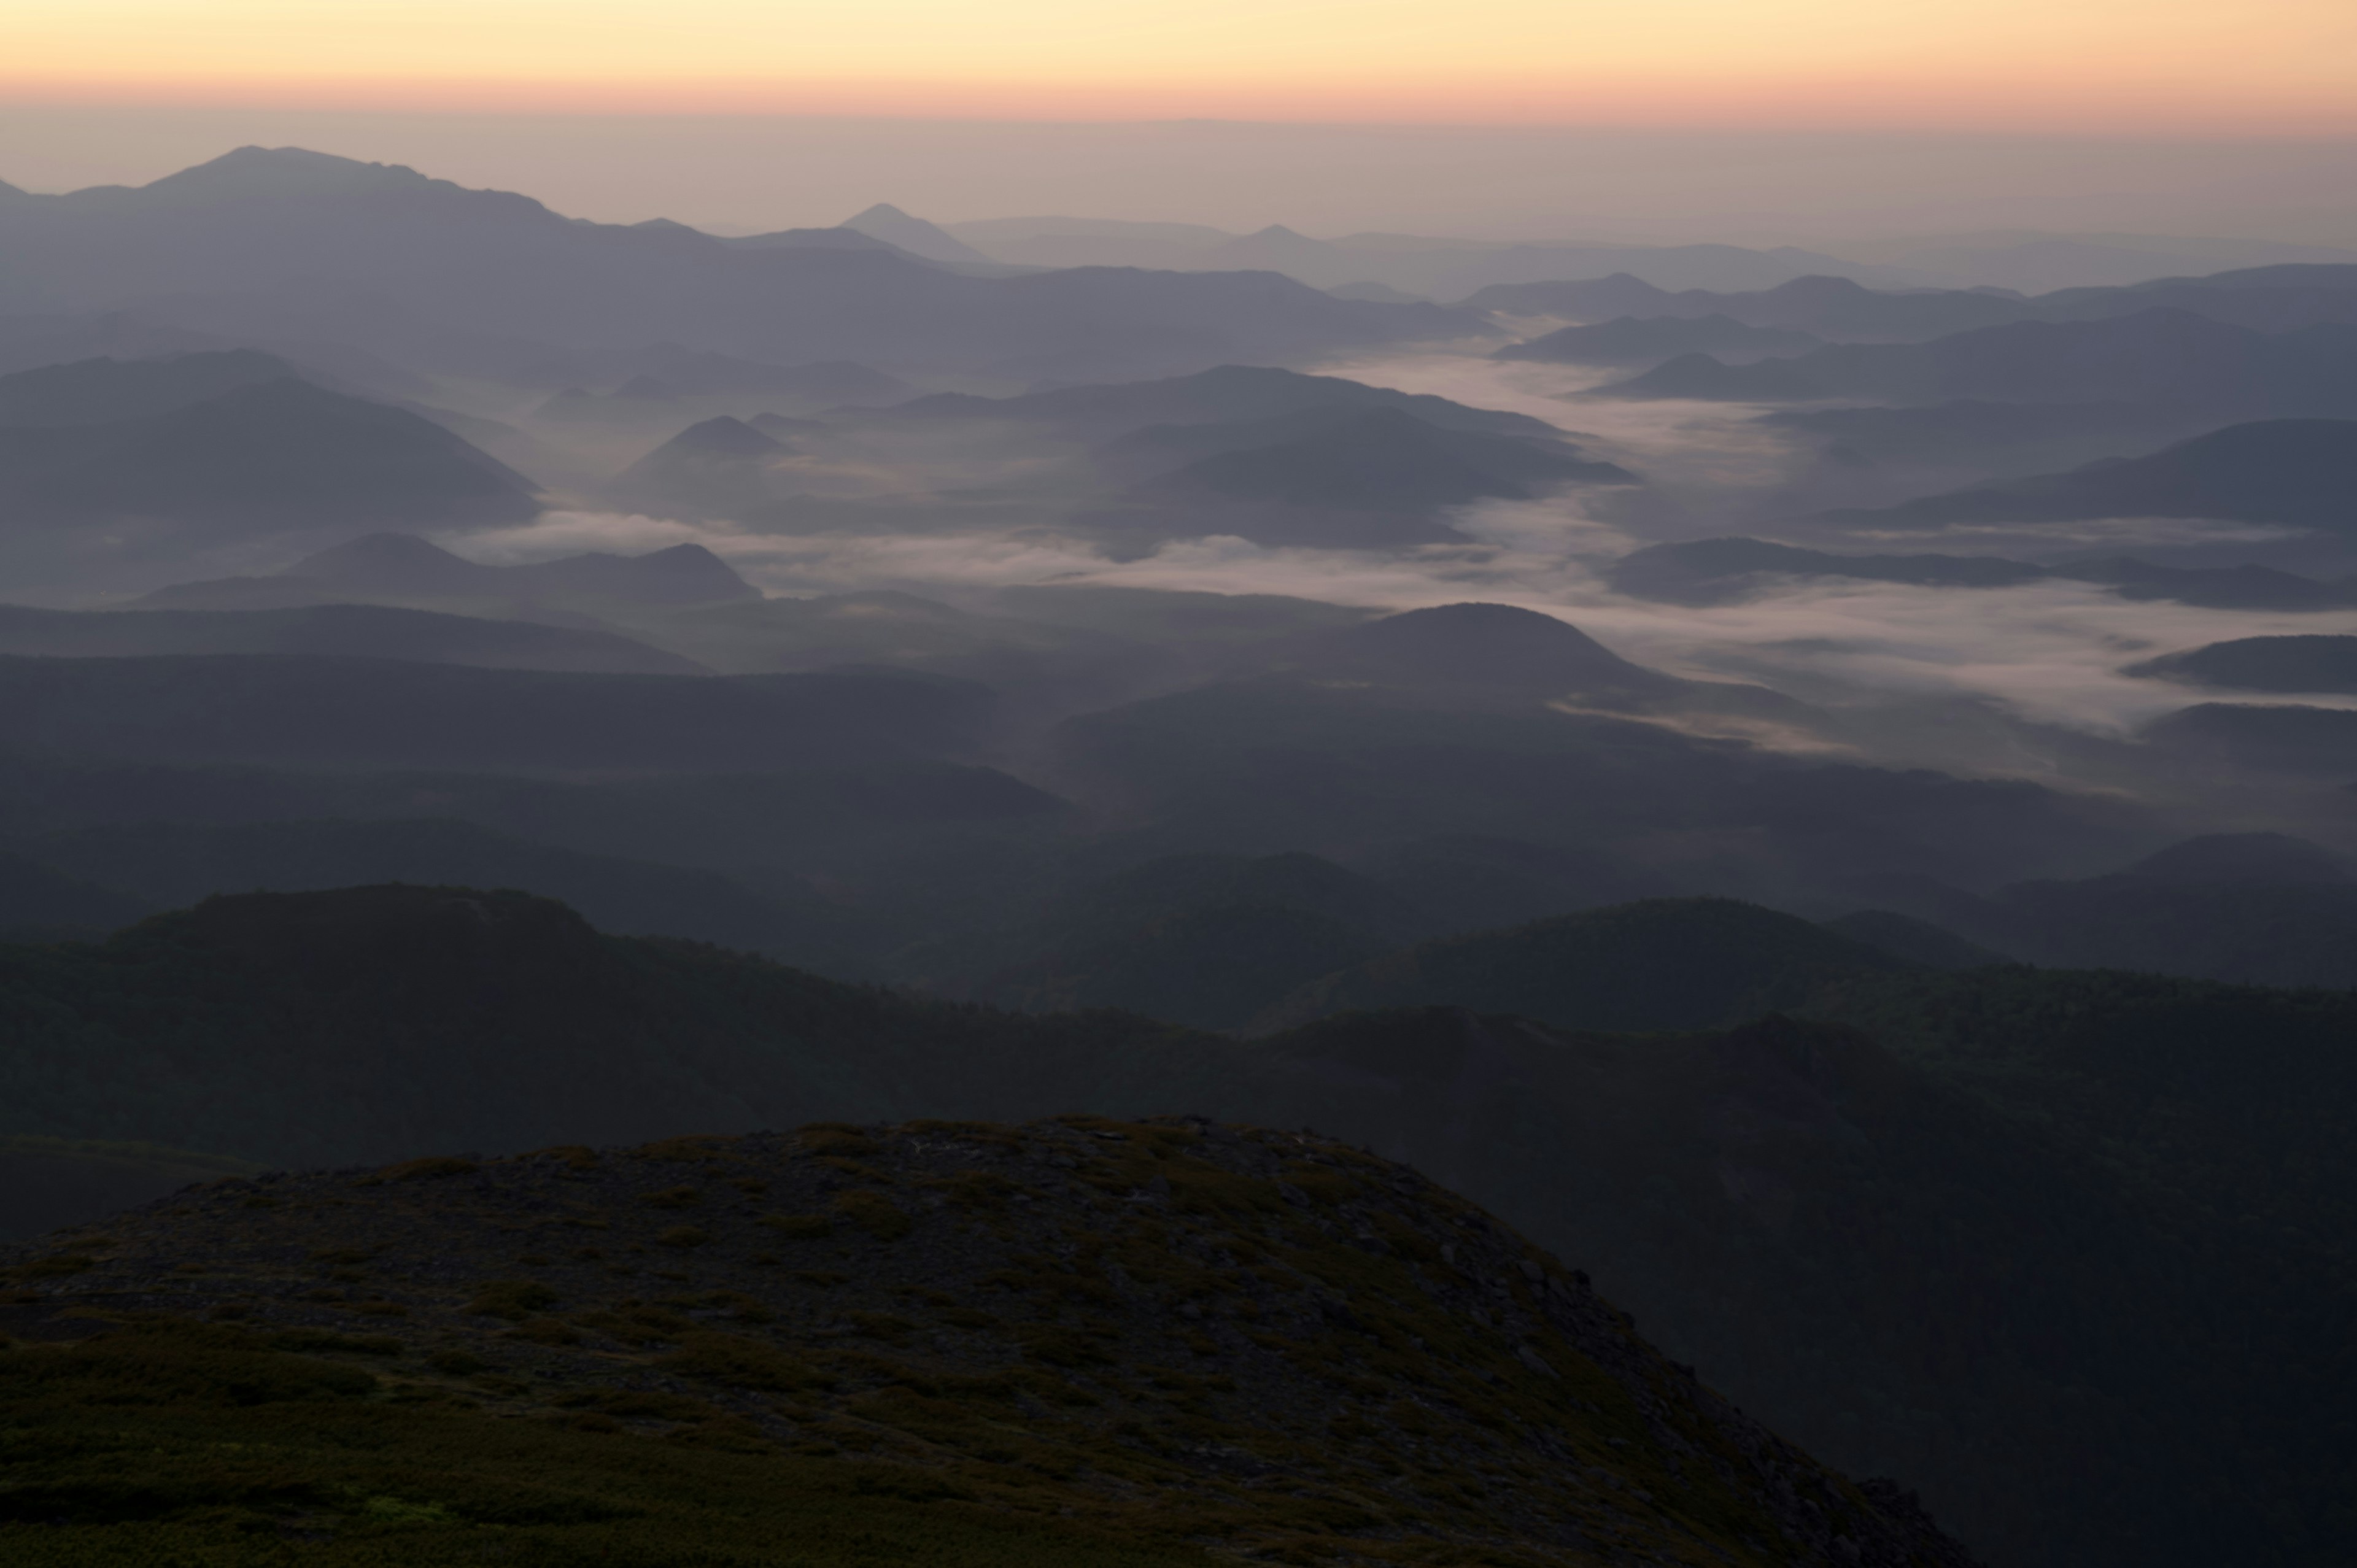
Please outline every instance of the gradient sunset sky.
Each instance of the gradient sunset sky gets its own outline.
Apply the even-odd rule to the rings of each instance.
[[[1201,117],[1286,121],[1798,125],[2327,134],[2357,131],[2357,0],[9,0],[0,89],[21,101],[454,110],[779,113],[1099,120]]]
[[[539,197],[570,214],[622,221],[658,216],[741,229],[835,222],[878,199],[942,220],[1049,212],[1215,223],[1556,238],[1811,242],[1820,238],[2019,229],[2232,235],[2357,247],[2357,0],[0,0],[0,178],[39,191],[151,180],[244,144],[300,145]]]

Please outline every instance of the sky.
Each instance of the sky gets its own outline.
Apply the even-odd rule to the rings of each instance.
[[[2357,0],[8,0],[0,64],[0,178],[36,190],[147,181],[245,144],[306,146],[533,195],[575,216],[755,229],[834,222],[880,199],[941,220],[1042,213],[1188,220],[1247,231],[1277,221],[1321,235],[1375,230],[1498,238],[1795,243],[2017,229],[2212,235],[2357,244]]]
[[[1101,120],[1184,117],[1474,124],[1755,124],[2307,134],[2357,131],[2357,5],[2331,0],[10,0],[1,84],[14,96],[84,101],[415,109],[744,112]]]

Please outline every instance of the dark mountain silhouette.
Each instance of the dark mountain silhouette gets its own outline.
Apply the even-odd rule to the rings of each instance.
[[[1206,854],[1163,856],[1055,897],[1035,915],[984,943],[952,941],[923,955],[905,955],[896,972],[928,993],[1037,1012],[1114,1007],[1202,1028],[1234,1028],[1306,981],[1387,950],[1394,933],[1415,927],[1416,913],[1380,885],[1317,856],[1297,854],[1256,857]]]
[[[2244,415],[2335,415],[2357,410],[2357,327],[2329,323],[2271,335],[2177,310],[2150,309],[2128,316],[2088,321],[2024,321],[1909,344],[1835,344],[1797,358],[1730,368],[1706,356],[1683,356],[1630,380],[1597,389],[1594,395],[1732,400],[1863,398],[1920,403],[1955,400],[2141,403]]]
[[[476,564],[414,535],[386,533],[365,537],[300,560],[275,575],[183,584],[159,590],[138,601],[139,607],[224,610],[355,603],[576,606],[593,610],[619,606],[654,607],[715,604],[760,598],[760,593],[702,545],[683,544],[633,557],[595,552],[536,564],[502,566]]]
[[[248,611],[63,611],[0,605],[0,655],[63,658],[256,653],[396,659],[489,668],[603,673],[708,674],[695,662],[612,633],[371,606],[325,605],[287,609]]]
[[[986,720],[990,693],[965,682],[887,671],[734,677],[547,673],[381,660],[225,655],[196,658],[0,659],[0,728],[23,750],[143,760],[464,768],[490,771],[636,770],[675,771],[805,767],[955,752],[974,744]]]
[[[1187,376],[1124,384],[1066,387],[1009,398],[983,398],[963,394],[941,394],[913,401],[893,411],[893,418],[1016,420],[1056,426],[1084,439],[1103,441],[1149,426],[1226,424],[1346,411],[1396,409],[1447,431],[1554,439],[1559,433],[1552,426],[1527,415],[1473,408],[1432,395],[1405,393],[1337,378],[1243,364],[1227,364]]]
[[[1474,319],[1437,307],[1341,300],[1275,274],[1169,274],[1107,268],[980,278],[869,247],[746,244],[672,225],[615,226],[570,220],[518,194],[467,190],[400,166],[367,164],[293,149],[244,148],[150,185],[14,199],[0,208],[0,239],[13,258],[0,312],[82,312],[187,299],[187,324],[205,329],[234,314],[245,331],[354,343],[414,367],[457,371],[465,360],[508,357],[500,343],[575,348],[656,341],[780,362],[845,360],[886,367],[916,364],[1091,378],[1186,371],[1225,361],[1282,360],[1464,331]]]
[[[1819,346],[1822,339],[1804,332],[1751,326],[1720,314],[1694,317],[1617,317],[1591,325],[1563,328],[1534,339],[1495,350],[1492,359],[1567,363],[1621,364],[1654,362],[1689,352],[1765,356],[1799,354]]]
[[[108,846],[158,832],[159,854],[219,872],[218,889],[239,890],[284,875],[417,881],[459,876],[554,892],[561,887],[615,929],[716,937],[756,893],[765,905],[801,914],[822,898],[824,915],[789,930],[769,918],[725,938],[849,976],[877,972],[877,959],[1006,901],[1008,854],[1052,853],[1065,846],[1076,814],[1060,799],[989,768],[920,760],[825,764],[749,772],[643,771],[561,779],[471,768],[266,767],[16,754],[0,756],[0,796],[11,841],[39,847],[33,859],[129,854]],[[25,919],[77,926],[119,924],[63,907],[88,892],[29,882]],[[719,873],[737,891],[709,886],[710,909],[690,908],[696,883],[639,879],[633,867]],[[102,858],[72,880],[114,875]],[[456,823],[479,831],[477,839],[439,836]]]
[[[1934,970],[1970,970],[2007,962],[2007,955],[1970,940],[1932,922],[1889,910],[1864,909],[1823,922],[1824,929],[1909,964]]]
[[[1821,514],[1823,520],[1853,526],[1937,527],[1958,522],[2051,522],[2117,517],[2194,517],[2289,525],[2341,533],[2357,528],[2357,507],[2349,499],[2357,482],[2357,422],[2335,420],[2274,420],[2238,424],[2178,443],[2145,457],[2106,460],[2059,474],[2038,476],[1878,509],[1847,510]]]
[[[23,841],[26,853],[40,865],[108,894],[132,912],[101,919],[56,902],[49,924],[118,927],[143,914],[191,905],[218,895],[265,891],[294,893],[391,884],[426,886],[457,885],[516,889],[563,901],[602,931],[713,942],[741,950],[819,962],[834,955],[828,925],[841,918],[808,898],[791,902],[753,891],[716,872],[554,847],[459,821],[387,819],[369,822],[320,820],[228,823],[153,822],[55,831]]]
[[[1162,537],[1232,534],[1273,545],[1371,547],[1460,540],[1438,514],[1483,499],[1523,499],[1564,484],[1633,484],[1634,477],[1612,464],[1594,462],[1560,445],[1446,429],[1399,408],[1378,406],[1334,419],[1276,444],[1221,451],[1186,462],[1125,492],[1121,510],[1088,514],[1086,521],[1101,527]]]
[[[2357,693],[2357,638],[2340,634],[2261,637],[2227,640],[2130,665],[2126,672],[2193,683],[2248,690],[2289,693]]]
[[[158,904],[91,880],[20,854],[0,850],[0,941],[25,942],[87,937],[110,931],[156,911]]]
[[[91,423],[0,425],[0,502],[18,528],[70,526],[115,520],[153,520],[181,525],[172,539],[371,525],[447,526],[522,521],[539,510],[529,482],[449,431],[416,413],[347,396],[289,377],[261,377],[266,356],[229,355],[131,363],[59,385],[59,408],[84,421],[104,410],[167,404],[160,410]],[[22,396],[37,403],[48,394],[47,371],[0,379],[0,397],[16,381]],[[223,381],[229,389],[200,396],[199,389]]]
[[[1850,972],[1906,967],[1886,951],[1800,918],[1731,899],[1649,901],[1542,921],[1520,929],[1428,942],[1322,978],[1279,1003],[1248,1025],[1251,1035],[1274,1034],[1337,1014],[1439,1004],[1468,1005],[1586,1030],[1704,1029],[1803,1004],[1829,979]]]

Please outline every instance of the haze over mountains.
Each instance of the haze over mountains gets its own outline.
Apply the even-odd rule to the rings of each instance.
[[[253,1268],[201,1286],[264,1335],[327,1333],[382,1298],[393,1349],[304,1338],[329,1370],[382,1353],[421,1394],[548,1418],[530,1426],[779,1463],[781,1442],[849,1487],[911,1487],[887,1454],[974,1495],[872,1493],[993,1517],[1044,1365],[1105,1413],[1043,1448],[1062,1508],[1103,1505],[1086,1443],[1168,1462],[1138,1496],[1321,1509],[1294,1555],[1600,1563],[1631,1542],[1691,1559],[2041,1568],[2324,1568],[2347,1533],[2346,1062],[2357,878],[2357,263],[2293,248],[1980,236],[1859,252],[1494,243],[1071,219],[941,224],[880,201],[841,226],[739,235],[576,220],[529,198],[297,149],[244,148],[152,184],[0,201],[0,1131],[41,1227],[255,1165],[411,1162],[533,1234],[468,1257],[538,1303],[502,1318],[370,1252],[327,1284]],[[1315,1172],[1241,1197],[1247,1143],[1211,1119],[1351,1140],[1394,1196],[1447,1183],[1579,1269],[1707,1384],[1835,1468],[1816,1523],[1753,1451],[1685,1426],[1680,1380],[1619,1434],[1598,1371],[1555,1367],[1541,1275],[1356,1196],[1327,1216]],[[0,1334],[64,1346],[84,1288],[179,1300],[169,1210],[149,1210],[109,1244],[14,1258]],[[257,1245],[329,1224],[346,1172],[178,1201],[227,1249]],[[524,1399],[627,1359],[639,1379],[725,1332],[712,1389],[743,1423],[624,1414],[657,1387]],[[831,1249],[872,1241],[864,1192],[979,1270],[852,1285]],[[1090,1231],[1200,1214],[1208,1282],[1164,1300]],[[532,1202],[675,1157],[683,1172],[558,1237]],[[353,1201],[424,1233],[475,1225],[390,1176]],[[1361,1332],[1394,1287],[1444,1303],[1455,1326]],[[803,1183],[833,1218],[780,1209],[757,1250],[750,1207]],[[1307,1371],[1278,1348],[1297,1316],[1343,1348]],[[1517,1378],[1575,1401],[1465,1413]],[[965,1169],[1007,1139],[1034,1193]],[[1472,1493],[1473,1426],[1518,1435]],[[1340,1270],[1312,1302],[1270,1250]],[[991,1295],[1006,1272],[1084,1282]],[[622,1240],[673,1188],[683,1218]],[[482,1366],[441,1368],[425,1326]],[[1487,1496],[1523,1511],[1483,1537]]]

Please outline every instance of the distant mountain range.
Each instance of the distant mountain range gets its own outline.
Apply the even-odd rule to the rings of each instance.
[[[981,220],[948,226],[957,239],[1003,261],[1045,266],[1106,265],[1182,268],[1249,263],[1286,271],[1325,287],[1366,281],[1449,300],[1486,286],[1511,287],[1526,281],[1592,279],[1620,272],[1667,289],[1754,289],[1805,274],[1852,278],[1884,287],[1978,289],[2040,294],[2082,287],[2117,286],[2222,269],[2276,264],[2333,264],[2357,261],[2357,252],[2325,246],[2120,235],[1991,234],[1841,248],[1844,257],[1790,247],[1749,250],[1728,245],[1588,245],[1366,233],[1318,241],[1279,225],[1246,235],[1203,225],[1054,217]]]
[[[192,330],[343,342],[436,374],[497,364],[511,374],[567,351],[662,343],[790,364],[845,360],[889,371],[914,364],[1033,378],[1169,373],[1232,360],[1270,361],[1468,331],[1479,321],[1434,307],[1345,301],[1276,274],[1189,275],[1097,269],[1012,276],[971,276],[850,231],[851,242],[785,242],[780,235],[727,241],[670,222],[624,226],[572,221],[518,194],[469,190],[407,170],[292,149],[244,148],[146,186],[0,198],[0,242],[14,259],[0,295],[0,314],[81,315],[144,306]]]
[[[2166,277],[2126,286],[2066,289],[2031,299],[1984,290],[1875,290],[1846,276],[1805,276],[1769,288],[1739,293],[1664,289],[1624,273],[1579,281],[1550,281],[1483,289],[1464,301],[1465,307],[1507,317],[1555,317],[1594,325],[1617,317],[1693,320],[1717,316],[1754,328],[1802,331],[1835,342],[1914,342],[1981,328],[2032,321],[2090,321],[2159,309],[2175,310],[2269,333],[2323,324],[2357,322],[2357,263],[2283,264],[2226,272],[2201,277]]]
[[[1964,399],[2033,402],[2122,402],[2189,407],[2231,414],[2337,414],[2357,409],[2357,325],[2329,323],[2269,334],[2174,309],[2154,308],[2128,316],[2077,322],[2023,322],[1963,332],[1916,344],[1835,344],[1800,356],[1730,366],[1702,353],[1680,356],[1630,380],[1597,388],[1594,396],[1748,401],[1868,400],[1921,403]]]

